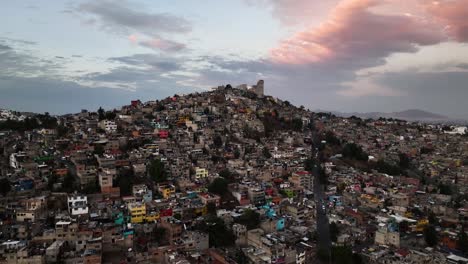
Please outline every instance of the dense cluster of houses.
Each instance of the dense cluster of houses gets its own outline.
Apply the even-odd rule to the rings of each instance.
[[[327,114],[317,114],[264,94],[264,83],[260,80],[255,86],[220,86],[208,92],[169,97],[162,100],[143,103],[136,100],[118,110],[92,112],[88,111],[56,117],[57,126],[21,131],[10,130],[0,131],[0,181],[0,263],[315,263],[319,257],[316,239],[317,206],[313,196],[316,177],[305,164],[313,159],[326,176],[326,213],[333,228],[333,247],[349,247],[368,263],[444,263],[451,258],[464,261],[459,234],[464,231],[468,209],[464,195],[468,176],[467,165],[468,139],[459,133],[445,133],[441,127],[409,123],[397,120],[359,120],[355,118],[344,119]],[[368,166],[369,162],[384,160],[390,164],[401,162],[403,153],[406,157],[405,169],[398,175],[390,175]],[[342,146],[349,143],[357,143],[368,156],[368,160],[359,162],[343,155]],[[430,247],[425,243],[427,226],[435,226],[436,244]],[[331,134],[340,140],[331,144],[326,138]]]

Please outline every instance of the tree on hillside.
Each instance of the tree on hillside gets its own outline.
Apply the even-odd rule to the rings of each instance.
[[[291,127],[292,125],[292,130],[297,131],[301,131],[303,127],[303,124],[302,119],[296,118],[295,117],[292,121]]]
[[[304,161],[304,167],[306,171],[312,172],[314,168],[315,165],[317,164],[314,159],[310,158],[309,158]]]
[[[438,237],[437,232],[434,227],[433,225],[428,225],[424,230],[424,238],[426,243],[429,247],[433,247],[437,245],[438,241]]]
[[[327,131],[325,135],[325,140],[327,143],[328,144],[337,146],[341,145],[341,142],[332,131]]]
[[[213,139],[213,143],[215,147],[219,148],[222,147],[223,143],[222,139],[220,135],[216,135]]]
[[[272,157],[272,156],[269,150],[267,149],[269,148],[264,147],[262,152],[264,156],[264,157],[268,159]]]
[[[260,221],[260,215],[258,212],[248,209],[243,212],[243,214],[235,221],[238,223],[243,225],[247,227],[248,230],[254,229],[259,227]]]
[[[459,232],[457,244],[458,249],[464,253],[464,254],[468,254],[468,237],[465,231],[463,230],[462,230]]]
[[[148,171],[149,175],[153,181],[157,182],[157,183],[166,181],[167,179],[167,173],[165,169],[164,163],[159,159],[154,159],[156,160],[152,160],[149,166]]]
[[[344,147],[342,153],[345,158],[353,159],[363,161],[367,161],[368,159],[368,154],[363,151],[362,147],[354,143],[347,143]]]
[[[404,153],[399,153],[399,164],[400,168],[404,169],[408,169],[410,167],[410,163],[411,161],[408,155]]]
[[[115,184],[114,185],[119,187],[121,195],[124,196],[131,195],[132,193],[132,188],[134,176],[132,170],[130,170],[120,171],[115,180]]]
[[[117,115],[115,111],[109,111],[105,113],[105,119],[109,120],[113,120],[115,119]]]
[[[329,226],[330,238],[333,242],[337,242],[337,240],[340,230],[339,232],[339,228],[338,226],[335,222],[331,222]]]
[[[193,229],[208,233],[209,237],[209,247],[225,247],[232,246],[235,241],[235,237],[233,233],[227,228],[224,222],[221,218],[214,216],[208,216],[205,221],[200,222],[195,225]]]
[[[158,227],[160,226],[153,228],[153,236],[152,236],[154,240],[159,244],[157,245],[164,245],[168,244],[167,237],[167,229],[163,227]]]
[[[395,175],[400,175],[402,171],[398,166],[388,163],[382,159],[380,159],[375,163],[375,167],[379,172],[387,174],[397,176]]]
[[[100,106],[98,110],[97,110],[99,121],[104,120],[105,118],[105,110],[101,107]]]
[[[103,146],[100,144],[98,144],[94,146],[94,150],[93,153],[98,155],[99,156],[103,155],[104,151],[105,151]]]
[[[10,190],[11,192],[11,185],[8,179],[4,178],[3,178],[1,179],[0,180],[0,192],[3,196],[7,196],[6,195]]]
[[[228,183],[226,179],[219,177],[215,179],[208,185],[208,191],[215,194],[221,195],[225,194],[228,190]]]

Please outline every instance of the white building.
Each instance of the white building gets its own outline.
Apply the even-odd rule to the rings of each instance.
[[[68,210],[70,214],[70,215],[75,216],[79,215],[88,214],[88,210],[87,197],[83,195],[74,195],[68,197]]]
[[[110,120],[102,120],[100,123],[100,127],[106,131],[107,132],[113,132],[117,131],[117,125],[114,121]]]
[[[452,131],[445,131],[446,134],[456,134],[463,135],[468,133],[468,128],[466,127],[453,127]]]
[[[19,169],[21,165],[20,166],[20,162],[24,161],[27,156],[24,152],[20,152],[18,153],[14,153],[10,155],[10,160],[9,158],[10,166],[15,169]]]

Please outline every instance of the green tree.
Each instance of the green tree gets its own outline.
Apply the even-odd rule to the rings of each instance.
[[[101,107],[99,107],[98,112],[97,110],[99,121],[106,119],[105,118],[105,110]]]
[[[450,185],[441,183],[438,185],[439,193],[441,194],[448,195],[452,195],[452,189]]]
[[[168,244],[167,241],[166,236],[167,238],[167,229],[163,227],[155,227],[153,230],[153,237],[154,241],[156,241],[159,245],[163,245]]]
[[[302,120],[298,118],[294,118],[292,121],[291,126],[292,126],[292,130],[297,131],[301,131],[303,127],[303,124]]]
[[[338,247],[333,247],[331,251],[332,259],[332,263],[341,264],[358,264],[362,263],[362,260],[358,254],[353,253],[351,248],[347,246],[336,246]]]
[[[65,192],[73,192],[75,189],[75,178],[69,172],[64,178],[63,184],[62,186],[62,190]]]
[[[58,179],[57,175],[54,173],[50,175],[47,182],[48,188],[48,190],[53,191],[53,187],[56,182],[57,184]]]
[[[226,226],[224,222],[221,218],[214,216],[209,216],[203,221],[198,223],[194,226],[195,230],[198,230],[209,234],[209,247],[225,247],[232,246],[235,241],[235,237],[233,233]]]
[[[342,153],[342,155],[346,158],[358,160],[363,161],[367,161],[368,159],[368,154],[363,151],[362,147],[354,143],[347,143],[344,147]]]
[[[233,176],[231,171],[227,168],[226,168],[222,170],[217,174],[221,177],[225,179],[231,179],[232,175]]]
[[[468,237],[465,231],[463,230],[461,230],[458,235],[458,239],[457,244],[458,249],[464,253],[464,254],[468,254]]]
[[[401,174],[402,171],[401,170],[398,166],[394,165],[388,163],[382,159],[380,159],[375,163],[375,167],[379,172],[387,174],[396,176]]]
[[[258,212],[248,209],[243,212],[243,214],[235,221],[238,223],[246,226],[248,230],[254,229],[259,227],[260,221],[260,215]]]
[[[334,222],[330,223],[329,226],[330,238],[333,242],[337,242],[337,239],[340,232],[339,229],[338,225]]]
[[[116,187],[117,185],[120,189],[120,192],[122,196],[127,196],[132,194],[133,177],[129,175],[123,174],[119,174],[116,179],[115,184]]]
[[[104,147],[100,144],[98,144],[94,146],[94,150],[93,153],[99,155],[97,156],[102,156],[104,152]]]
[[[437,225],[438,224],[438,220],[435,214],[431,211],[430,211],[428,215],[428,220],[429,224],[433,225]]]
[[[420,154],[428,154],[433,152],[433,148],[423,147],[421,148],[420,149]]]
[[[179,213],[175,213],[173,216],[175,219],[180,220],[182,219],[182,215]]]
[[[241,264],[245,264],[249,263],[248,259],[244,252],[243,253],[242,249],[238,248],[239,249],[236,249],[235,257],[234,258],[237,263]]]
[[[220,195],[224,195],[228,190],[228,183],[226,179],[219,177],[215,179],[208,185],[208,191],[212,193]]]
[[[408,155],[403,153],[399,153],[399,164],[402,169],[408,169],[410,167],[410,163],[411,161]]]
[[[11,185],[8,179],[4,178],[3,178],[1,179],[0,180],[0,192],[3,196],[7,196],[6,195],[10,190],[11,192]]]
[[[237,147],[234,151],[234,157],[237,159],[239,159],[241,154],[238,148]]]
[[[304,167],[306,171],[312,172],[314,168],[316,165],[316,164],[315,160],[311,158],[307,158],[304,162]]]
[[[327,144],[334,145],[338,146],[341,145],[341,142],[332,131],[327,131],[325,135],[325,142],[326,140]]]
[[[220,135],[215,135],[213,139],[213,143],[216,148],[218,148],[222,147],[223,143],[222,139]]]
[[[65,137],[68,133],[70,129],[66,126],[62,125],[58,125],[57,128],[57,136],[60,137]]]
[[[116,117],[116,112],[114,111],[109,111],[105,113],[105,119],[110,120],[114,120]]]
[[[85,194],[89,194],[98,193],[100,189],[99,183],[97,177],[96,180],[93,182],[89,183],[82,188],[82,190]]]
[[[265,158],[270,159],[272,156],[270,152],[267,147],[264,147],[262,152]]]
[[[216,204],[211,202],[207,204],[207,213],[210,215],[216,215]]]
[[[428,225],[424,230],[424,238],[426,243],[429,247],[433,247],[437,245],[438,241],[438,237],[437,232],[434,227],[433,225]]]
[[[164,163],[159,159],[154,159],[156,160],[152,160],[149,166],[148,171],[150,176],[153,181],[157,182],[157,183],[166,181],[167,179],[167,173],[165,169]]]

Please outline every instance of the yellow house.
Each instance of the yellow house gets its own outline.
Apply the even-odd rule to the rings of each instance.
[[[164,198],[167,199],[174,194],[175,194],[175,186],[171,185],[162,185],[164,186],[159,186],[159,189]]]
[[[145,216],[144,220],[147,222],[153,222],[160,219],[160,216],[158,212],[153,212],[155,213],[151,213]]]
[[[137,203],[132,203],[128,205],[128,209],[130,213],[131,217],[131,223],[141,223],[145,220],[146,216],[146,206],[145,204]]]
[[[429,223],[430,222],[426,219],[422,219],[424,220],[419,220],[416,225],[414,229],[415,232],[423,232],[425,228]]]
[[[195,178],[197,179],[204,178],[208,177],[208,170],[204,168],[202,168],[196,167],[195,170]]]
[[[194,214],[198,216],[203,216],[207,214],[207,208],[206,206],[202,206],[200,207],[195,207],[194,210]]]

